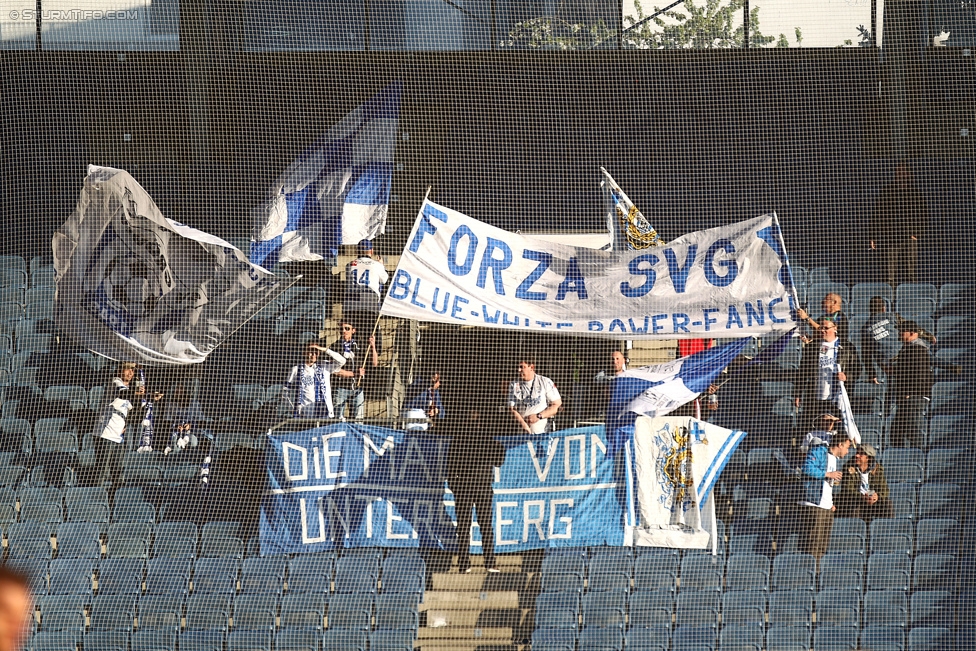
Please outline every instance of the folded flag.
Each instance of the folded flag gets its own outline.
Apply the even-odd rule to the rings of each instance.
[[[611,237],[610,250],[616,252],[640,250],[653,246],[663,246],[665,242],[636,206],[616,183],[606,170],[600,167],[603,178],[601,183],[606,209],[607,227]]]
[[[314,260],[337,255],[339,246],[357,243],[384,233],[390,195],[401,89],[401,82],[394,82],[348,114],[287,168],[272,187],[268,200],[252,211],[252,240],[249,259],[269,269],[279,262]]]
[[[743,351],[751,339],[743,338],[724,345],[712,348],[687,357],[660,364],[626,371],[615,377],[607,413],[607,426],[617,432],[611,438],[607,454],[611,456],[624,444],[625,430],[621,426],[633,423],[638,416],[657,417],[667,415],[705,392],[723,370]]]

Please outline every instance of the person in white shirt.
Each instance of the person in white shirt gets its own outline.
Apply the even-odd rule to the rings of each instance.
[[[345,364],[346,358],[329,349],[310,342],[305,348],[303,364],[294,366],[284,387],[295,392],[293,418],[334,418],[334,409],[332,399],[331,374],[340,368]],[[326,359],[320,363],[320,357],[324,351]]]
[[[552,380],[536,373],[534,359],[523,357],[518,360],[519,379],[510,383],[508,401],[510,412],[522,429],[528,434],[540,434],[548,431],[549,421],[559,410],[562,404],[561,397]]]
[[[840,484],[844,474],[838,469],[838,461],[848,454],[852,446],[852,441],[846,436],[835,436],[830,444],[814,446],[808,453],[801,472],[805,478],[804,498],[799,502],[805,537],[803,541],[805,552],[811,555],[819,561],[826,552],[833,524],[833,516],[836,509],[833,500],[833,487]]]
[[[130,385],[135,377],[138,364],[131,362],[124,362],[120,365],[117,375],[105,387],[100,419],[95,428],[93,440],[95,451],[94,474],[95,485],[100,486],[107,481],[113,486],[118,484],[121,474],[123,457],[126,449],[123,444],[129,416],[136,404],[141,405],[146,393],[145,385],[130,390]],[[132,413],[135,422],[142,422],[141,413]]]
[[[345,295],[342,313],[352,320],[360,331],[373,333],[376,339],[377,352],[382,353],[382,335],[380,329],[375,327],[384,293],[385,284],[390,280],[382,259],[374,254],[372,241],[363,239],[358,246],[359,257],[347,263],[345,274]]]

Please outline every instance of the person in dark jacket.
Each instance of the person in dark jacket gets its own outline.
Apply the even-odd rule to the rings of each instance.
[[[903,161],[897,165],[894,181],[882,189],[870,219],[869,228],[869,247],[871,251],[878,251],[884,256],[886,281],[893,285],[897,282],[914,282],[919,242],[926,233],[929,217],[925,202],[915,185],[908,163]]]
[[[498,419],[490,417],[491,411],[481,400],[473,399],[466,404],[451,408],[448,429],[452,438],[448,454],[448,484],[454,496],[457,521],[458,559],[458,569],[460,573],[471,572],[471,566],[469,554],[472,522],[472,506],[476,511],[481,536],[484,565],[488,572],[498,572],[495,562],[493,521],[492,490],[494,467],[503,463],[504,449],[493,437],[500,431]]]
[[[877,462],[877,450],[869,444],[862,444],[855,452],[853,460],[847,463],[844,468],[840,492],[836,500],[838,508],[837,517],[859,518],[869,523],[876,518],[890,518],[894,516],[892,504],[889,499],[890,493],[883,467]]]
[[[870,380],[877,385],[886,382],[884,366],[890,362],[901,348],[901,343],[899,337],[896,316],[887,312],[887,306],[883,297],[875,296],[870,299],[869,304],[870,317],[859,334],[861,342],[861,349],[865,358],[865,363]]]
[[[837,400],[840,389],[840,382],[854,381],[860,373],[860,363],[853,345],[839,340],[836,322],[823,316],[818,323],[820,340],[819,345],[816,341],[806,344],[803,350],[798,374],[796,406],[802,408],[809,421],[825,413],[839,415]]]
[[[934,378],[931,355],[929,349],[919,337],[920,328],[914,321],[906,320],[901,323],[899,330],[903,347],[893,360],[889,373],[889,402],[893,402],[896,410],[890,433],[891,444],[895,447],[922,447],[924,440],[923,433],[924,415],[930,399]]]

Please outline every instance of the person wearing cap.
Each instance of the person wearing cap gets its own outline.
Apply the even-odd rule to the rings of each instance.
[[[328,349],[313,341],[306,344],[303,363],[292,367],[284,388],[295,392],[293,418],[335,418],[332,398],[331,375],[345,364],[346,358],[335,351]],[[320,362],[323,352],[325,360]]]
[[[365,401],[363,382],[366,375],[365,361],[361,361],[363,354],[356,336],[357,329],[350,319],[346,318],[340,322],[340,338],[329,346],[330,350],[347,361],[342,368],[335,369],[335,410],[339,418],[344,418],[347,404],[350,411],[350,417],[359,420],[363,419]],[[379,362],[375,338],[371,336],[366,354],[370,356],[371,366],[375,368]]]
[[[116,376],[105,386],[100,418],[95,427],[93,441],[95,450],[94,473],[95,486],[101,486],[107,481],[113,486],[118,484],[121,474],[123,458],[126,450],[124,439],[130,417],[135,422],[142,422],[141,407],[146,392],[145,385],[129,389],[137,373],[137,364],[133,362],[122,362],[119,367]]]
[[[840,383],[849,380],[854,381],[860,372],[860,365],[855,348],[839,339],[837,325],[826,317],[822,317],[818,325],[821,340],[818,346],[815,341],[805,345],[802,353],[798,376],[798,394],[795,400],[796,407],[802,408],[810,422],[816,417],[826,413],[835,414],[839,412],[837,401],[840,394]]]
[[[438,420],[444,420],[447,415],[441,400],[441,373],[435,369],[428,374],[417,377],[407,390],[407,396],[401,411],[401,417],[413,421],[405,425],[405,429],[416,431],[425,431],[436,424]],[[426,418],[430,422],[419,422]]]
[[[930,400],[934,377],[932,366],[932,358],[928,348],[919,336],[920,327],[913,321],[904,319],[899,328],[903,346],[893,360],[889,372],[889,401],[893,401],[896,410],[890,432],[891,445],[895,447],[923,447],[924,439],[924,414]]]
[[[808,452],[801,470],[804,481],[804,497],[799,503],[803,537],[802,541],[804,552],[813,556],[819,561],[826,552],[833,524],[835,508],[833,497],[834,486],[839,485],[843,478],[843,474],[838,468],[839,460],[845,457],[851,449],[853,443],[847,436],[835,436],[829,444],[814,445]]]
[[[373,243],[365,239],[358,244],[358,257],[347,264],[345,272],[345,297],[342,313],[355,321],[360,330],[373,331],[384,293],[384,288],[389,278],[381,258],[374,254]],[[382,348],[382,339],[377,336],[377,345]]]
[[[844,468],[840,492],[836,500],[838,507],[837,516],[859,518],[869,523],[876,518],[889,518],[894,517],[893,507],[889,499],[889,489],[883,468],[877,460],[877,450],[871,444],[863,444],[856,449],[853,458]]]

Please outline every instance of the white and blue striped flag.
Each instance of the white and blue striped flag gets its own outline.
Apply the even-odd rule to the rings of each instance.
[[[250,261],[269,269],[279,262],[314,260],[337,255],[339,246],[357,243],[384,233],[391,188],[401,89],[401,82],[394,82],[348,114],[289,166],[275,182],[269,199],[252,211],[252,240]]]

